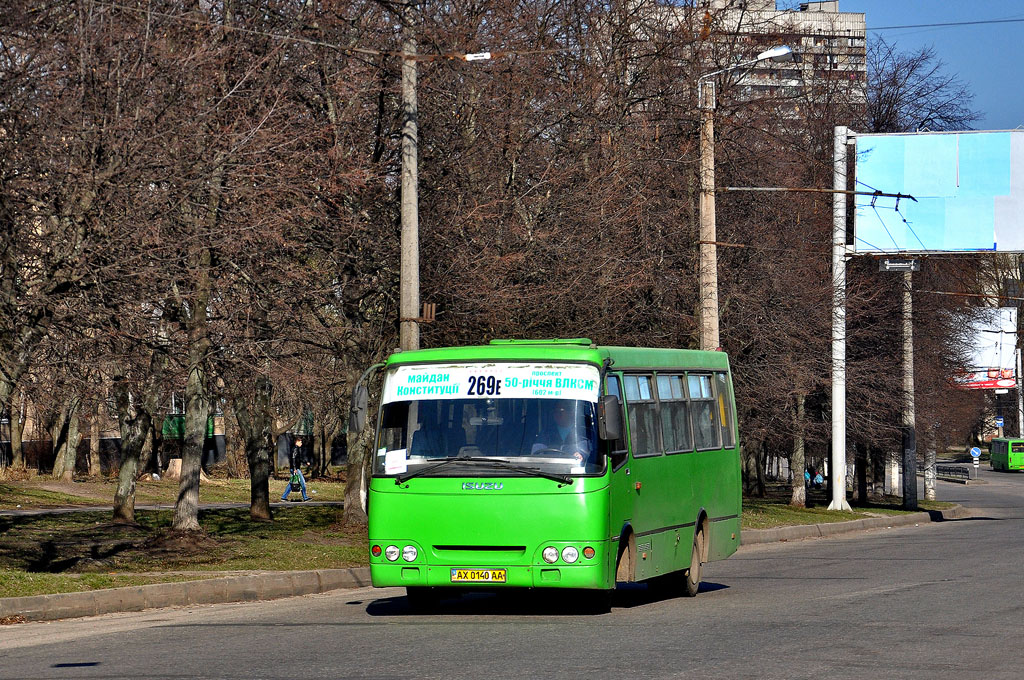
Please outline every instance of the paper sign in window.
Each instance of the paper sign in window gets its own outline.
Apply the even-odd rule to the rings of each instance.
[[[385,474],[390,475],[406,473],[407,469],[407,449],[398,449],[387,451],[385,455]]]

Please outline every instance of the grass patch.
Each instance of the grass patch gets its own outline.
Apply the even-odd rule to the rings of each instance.
[[[77,592],[102,589],[201,579],[216,576],[216,574],[205,575],[109,573],[63,574],[35,573],[9,569],[0,569],[0,597],[15,597],[57,593]]]
[[[92,500],[76,494],[46,489],[17,482],[0,483],[0,509],[29,509],[49,507],[83,507],[93,504]]]
[[[341,508],[330,506],[299,506],[276,509],[274,522],[251,522],[246,508],[200,511],[201,533],[185,534],[170,531],[172,511],[138,511],[135,525],[114,524],[91,513],[11,517],[0,517],[0,596],[96,589],[202,577],[204,572],[301,570],[361,566],[367,563],[365,530],[349,530],[339,524]]]
[[[803,508],[790,506],[791,489],[785,484],[772,484],[767,487],[765,498],[744,496],[741,526],[746,529],[764,529],[785,526],[839,522],[884,515],[899,515],[911,512],[902,508],[902,499],[898,497],[888,497],[866,504],[851,502],[852,512],[827,510],[830,499],[823,490],[809,490],[808,495],[808,507]],[[921,500],[919,504],[919,510],[940,510],[954,507],[952,503]]]
[[[826,506],[807,508],[792,507],[785,503],[767,501],[763,499],[744,498],[741,525],[743,529],[760,529],[773,528],[781,526],[803,525],[846,521],[869,516],[862,512],[827,511]]]

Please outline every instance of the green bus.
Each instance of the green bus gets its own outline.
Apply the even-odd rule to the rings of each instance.
[[[586,339],[548,340],[493,340],[489,345],[399,352],[386,359],[373,465],[365,499],[369,518],[370,568],[374,587],[405,586],[412,607],[430,607],[448,588],[565,588],[590,590],[596,608],[606,610],[616,582],[652,581],[692,597],[699,589],[702,563],[729,557],[739,546],[741,502],[740,460],[732,382],[725,352],[598,346]]]
[[[991,469],[999,471],[1015,471],[1024,470],[1024,439],[996,438],[991,441],[990,452],[990,463]]]

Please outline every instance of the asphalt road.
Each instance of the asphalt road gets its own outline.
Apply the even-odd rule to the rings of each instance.
[[[982,468],[982,485],[939,484],[940,499],[962,502],[977,511],[969,519],[798,542],[747,547],[727,561],[708,565],[703,591],[694,599],[662,599],[641,586],[618,591],[612,613],[594,616],[573,612],[573,602],[536,597],[473,596],[447,602],[438,615],[411,614],[401,589],[361,589],[262,603],[209,606],[0,627],[0,678],[135,678],[139,679],[413,677],[456,678],[664,678],[1024,678],[1024,474],[998,475]]]

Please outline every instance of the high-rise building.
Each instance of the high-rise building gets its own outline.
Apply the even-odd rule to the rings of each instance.
[[[781,64],[763,62],[746,74],[738,84],[744,98],[778,97],[782,99],[808,97],[817,101],[841,93],[850,105],[862,107],[866,104],[866,23],[864,13],[841,12],[838,0],[799,3],[798,9],[779,9],[776,0],[706,0],[697,3],[697,11],[704,10],[714,40],[734,46],[732,52],[753,55],[774,45],[790,45],[799,56],[799,62]]]

